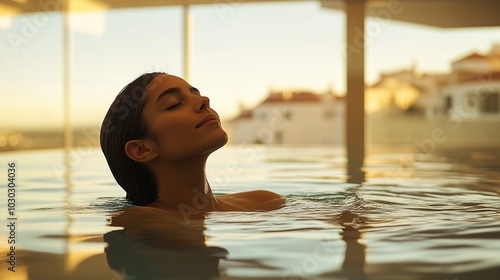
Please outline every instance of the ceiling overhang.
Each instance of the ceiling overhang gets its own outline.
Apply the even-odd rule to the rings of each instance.
[[[500,1],[496,0],[364,0],[367,4],[367,9],[366,14],[370,16],[393,20],[442,28],[479,27],[483,27],[500,26]],[[321,0],[322,7],[340,10],[344,10],[344,0]],[[361,1],[359,0],[346,0],[349,1]]]
[[[365,1],[367,5],[367,15],[387,19],[444,28],[500,26],[500,1],[496,0],[320,0],[321,6],[325,8],[343,10],[345,1]],[[231,9],[240,3],[294,2],[298,0],[168,0],[68,0],[68,10],[74,12],[83,12],[125,8],[133,8],[186,5],[213,5],[215,9]],[[25,13],[62,11],[62,0],[1,0],[0,5],[0,16],[10,16]]]

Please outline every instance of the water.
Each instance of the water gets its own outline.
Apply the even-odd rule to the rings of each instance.
[[[99,149],[76,149],[72,155],[74,169],[66,177],[62,169],[63,152],[59,150],[13,152],[0,154],[2,188],[0,210],[6,214],[6,194],[7,161],[17,162],[17,195],[16,272],[7,271],[6,255],[9,251],[6,226],[0,228],[0,279],[297,279],[498,279],[500,269],[500,150],[458,150],[432,154],[422,154],[409,148],[396,150],[372,149],[366,160],[366,182],[359,184],[346,183],[345,156],[342,149],[327,147],[285,147],[229,146],[213,154],[208,163],[208,174],[214,193],[219,194],[258,189],[267,189],[284,195],[288,199],[286,207],[272,212],[222,212],[191,216],[188,223],[156,213],[140,213],[126,216],[130,222],[137,220],[137,235],[124,235],[121,227],[110,226],[110,219],[119,220],[119,210],[127,207],[123,191],[115,184]],[[2,224],[6,224],[6,216],[2,214]]]

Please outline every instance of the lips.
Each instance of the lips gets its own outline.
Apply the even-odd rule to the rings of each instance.
[[[202,126],[206,123],[210,121],[214,120],[218,122],[219,120],[216,116],[212,115],[209,115],[207,116],[201,120],[198,124],[196,124],[195,128],[198,128]]]

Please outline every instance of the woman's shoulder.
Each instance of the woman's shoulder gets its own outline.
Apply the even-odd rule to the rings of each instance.
[[[265,190],[255,190],[253,191],[249,191],[223,195],[217,196],[216,198],[221,210],[232,211],[266,211],[275,210],[283,207],[286,201],[286,199],[282,196],[273,192]]]

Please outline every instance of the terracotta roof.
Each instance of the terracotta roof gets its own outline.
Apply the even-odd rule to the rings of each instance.
[[[334,100],[338,101],[339,102],[343,102],[345,100],[345,96],[342,96],[334,95]]]
[[[482,54],[475,53],[473,53],[457,60],[452,63],[453,64],[464,61],[471,60],[483,60],[487,59],[486,56],[480,55]]]
[[[496,81],[500,82],[500,71],[496,72],[494,72],[483,74],[470,75],[458,77],[458,82],[470,82],[474,81],[483,82]]]
[[[375,83],[368,87],[370,88],[383,87],[384,78],[379,79],[376,83]]]
[[[263,104],[267,104],[271,103],[273,104],[291,102],[321,102],[322,96],[315,94],[311,92],[306,92],[303,91],[299,92],[276,92],[269,94],[269,96],[256,107],[258,107]],[[234,121],[244,119],[249,119],[253,118],[253,111],[255,108],[251,109],[246,109],[242,110],[238,116],[229,121]],[[334,99],[337,101],[342,101],[346,98],[343,96],[337,96],[332,94]]]
[[[251,119],[253,116],[253,110],[245,109],[246,110],[242,110],[238,116],[230,120],[231,121],[239,120],[244,119]]]
[[[307,92],[291,92],[287,97],[287,93],[278,92],[280,93],[272,93],[260,104],[271,103],[292,102],[318,102],[322,101],[320,96],[313,93]]]

